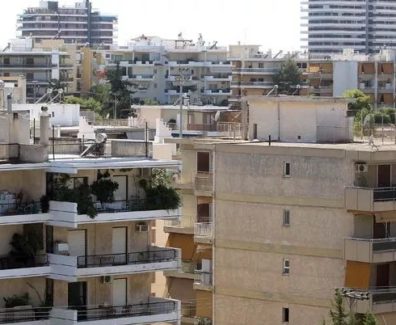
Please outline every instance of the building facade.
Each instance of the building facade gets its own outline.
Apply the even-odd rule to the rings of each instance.
[[[38,144],[31,144],[29,137],[29,119],[24,117],[23,113],[11,113],[3,112],[0,117],[1,128],[0,137],[1,180],[0,211],[1,216],[0,229],[0,285],[2,297],[0,304],[0,323],[5,324],[17,323],[42,325],[55,324],[150,324],[163,323],[176,325],[180,323],[180,302],[153,296],[152,286],[155,272],[180,269],[180,253],[177,249],[155,246],[154,221],[177,219],[180,213],[178,209],[161,210],[161,206],[149,207],[142,187],[138,185],[141,179],[151,180],[153,169],[177,169],[180,164],[175,161],[151,159],[135,150],[136,142],[120,141],[111,142],[111,157],[105,158],[91,153],[88,158],[80,158],[78,146],[68,146],[68,159],[58,159],[58,150],[65,151],[54,144],[55,156],[48,157],[49,114],[42,112],[40,123],[40,139]],[[103,177],[105,172],[107,180],[118,183],[113,202],[93,201],[92,211],[82,207],[94,197],[77,202],[71,198],[71,193],[85,189]]]
[[[97,51],[91,56],[87,56],[87,63],[83,66],[86,71],[91,71],[87,77],[93,82],[98,82],[106,78],[106,70],[115,68],[118,64],[121,70],[123,80],[128,82],[132,91],[132,98],[136,104],[147,100],[165,104],[173,104],[179,100],[181,87],[182,93],[188,95],[189,101],[192,105],[203,104],[226,105],[231,92],[230,88],[231,76],[231,65],[227,60],[227,47],[220,47],[215,43],[206,45],[201,36],[196,43],[181,36],[175,40],[162,39],[157,37],[148,37],[143,35],[133,40],[125,49],[121,47],[113,50]],[[101,58],[97,58],[100,52]]]
[[[58,1],[40,1],[39,6],[26,9],[18,18],[18,29],[23,37],[31,37],[37,41],[48,39],[62,39],[67,43],[73,43],[81,45],[110,45],[116,42],[117,36],[117,16],[100,14],[100,12],[92,9],[92,3],[88,0],[83,0],[74,4],[74,6],[59,6]]]
[[[302,40],[307,43],[304,47],[310,54],[323,54],[328,55],[332,53],[342,52],[346,48],[350,48],[362,53],[373,53],[378,52],[383,48],[392,48],[396,46],[396,29],[392,23],[396,17],[396,1],[366,0],[342,1],[335,0],[331,1],[313,0],[302,1],[302,19],[303,35]]]

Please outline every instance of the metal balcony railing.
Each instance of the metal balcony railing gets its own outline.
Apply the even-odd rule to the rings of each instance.
[[[137,199],[123,200],[119,200],[108,203],[103,203],[102,205],[99,201],[95,203],[95,207],[98,213],[113,213],[124,212],[141,211],[145,210],[146,205],[146,201],[145,199],[135,198]]]
[[[134,317],[154,315],[164,314],[168,314],[176,311],[177,307],[177,303],[174,301],[168,301],[164,302],[153,302],[129,305],[121,306],[103,306],[83,308],[81,307],[75,307],[78,311],[78,320],[84,321],[89,321],[105,319],[120,318]],[[75,309],[73,308],[69,307],[69,309]]]
[[[175,260],[177,257],[177,251],[173,249],[160,249],[148,251],[136,252],[125,254],[109,254],[97,255],[77,256],[77,268],[89,268],[96,267],[115,266],[124,265],[141,264],[150,263],[165,262]]]
[[[202,223],[196,223],[194,227],[194,235],[195,237],[199,237],[212,238],[213,236],[213,224],[210,222],[206,222]]]
[[[374,200],[375,202],[384,201],[395,201],[396,199],[396,187],[386,187],[382,188],[377,188],[373,189],[374,195]]]
[[[49,319],[50,311],[52,307],[40,307],[20,306],[22,307],[17,307],[4,309],[0,310],[0,324],[14,323],[23,322],[30,322],[38,320],[42,320]]]
[[[47,255],[39,255],[33,257],[27,258],[24,256],[6,256],[0,257],[0,270],[14,269],[25,268],[40,267],[49,265],[48,264],[48,259]]]
[[[199,270],[197,270],[196,273],[200,275],[199,280],[198,278],[195,282],[195,284],[199,285],[208,286],[212,286],[212,273],[210,272],[206,272]]]
[[[16,202],[10,203],[0,203],[0,216],[21,215],[38,214],[42,212],[41,209],[41,203],[32,201],[31,202],[17,203]]]

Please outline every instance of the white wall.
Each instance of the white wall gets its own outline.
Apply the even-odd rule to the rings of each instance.
[[[46,105],[48,108],[48,113],[51,115],[50,122],[51,125],[68,126],[79,126],[80,105],[76,104],[61,104],[55,103]],[[30,120],[36,119],[37,126],[40,119],[41,108],[44,104],[13,104],[12,108],[14,112],[15,111],[30,111]]]
[[[305,101],[298,99],[285,100],[277,98],[271,99],[263,97],[248,99],[249,107],[249,138],[253,139],[253,130],[254,124],[257,124],[257,139],[267,141],[270,134],[273,141],[314,143],[317,142],[340,142],[352,140],[350,131],[351,125],[349,120],[346,116],[347,107],[347,103],[342,101],[329,100],[325,101],[308,99]]]
[[[333,65],[333,96],[338,97],[342,96],[346,90],[351,89],[358,88],[358,61],[336,61]]]

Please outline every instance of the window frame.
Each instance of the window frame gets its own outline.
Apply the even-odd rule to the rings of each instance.
[[[285,227],[290,227],[290,210],[288,209],[284,209],[283,212],[282,226]]]
[[[282,275],[290,275],[290,260],[286,258],[284,258],[282,262]]]
[[[288,161],[284,161],[283,164],[283,177],[287,178],[291,177],[291,163]]]
[[[290,311],[289,307],[282,307],[282,323],[287,324],[289,323],[290,319]]]

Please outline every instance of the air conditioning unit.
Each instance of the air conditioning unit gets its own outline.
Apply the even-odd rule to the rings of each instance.
[[[148,230],[148,224],[146,223],[138,223],[137,225],[136,223],[136,228],[135,228],[137,232],[147,232]]]
[[[54,252],[55,254],[62,255],[69,255],[69,244],[67,243],[61,242],[57,242],[59,243],[55,243]]]
[[[365,163],[356,163],[355,166],[355,171],[358,173],[363,173],[368,171],[368,165]]]
[[[113,276],[102,276],[101,279],[101,283],[106,284],[112,283],[113,278],[111,277]]]

